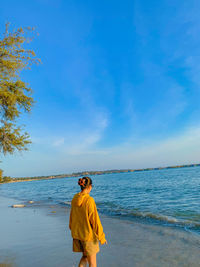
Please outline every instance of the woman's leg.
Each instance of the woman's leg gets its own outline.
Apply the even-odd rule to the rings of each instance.
[[[79,267],[87,267],[87,261],[88,263],[87,257],[86,255],[85,257],[84,253],[79,263]]]
[[[89,262],[89,267],[97,267],[96,256],[96,254],[94,254],[90,256],[87,256],[88,264]]]

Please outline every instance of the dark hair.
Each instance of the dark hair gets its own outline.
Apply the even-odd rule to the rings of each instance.
[[[81,189],[82,190],[90,186],[91,184],[92,186],[92,179],[89,177],[82,177],[84,178],[80,178],[78,181],[78,185],[80,185]]]

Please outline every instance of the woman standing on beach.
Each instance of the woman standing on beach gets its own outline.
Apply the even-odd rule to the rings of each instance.
[[[103,230],[102,224],[101,224],[97,210],[96,205],[94,200],[89,194],[92,188],[92,182],[91,178],[87,177],[83,177],[78,180],[78,184],[79,184],[81,188],[81,192],[77,193],[73,198],[71,204],[71,208],[69,226],[73,240],[73,252],[82,252],[83,254],[78,267],[86,267],[88,262],[90,267],[97,267],[96,260],[96,255],[99,251],[99,240],[101,244],[107,244]]]

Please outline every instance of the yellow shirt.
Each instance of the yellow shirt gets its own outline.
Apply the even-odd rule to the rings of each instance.
[[[81,193],[77,193],[73,198],[71,204],[71,210],[70,214],[69,227],[71,231],[72,238],[81,240],[82,241],[92,241],[98,239],[102,245],[106,241],[104,231],[103,233],[103,228],[99,217],[94,199],[88,194]]]

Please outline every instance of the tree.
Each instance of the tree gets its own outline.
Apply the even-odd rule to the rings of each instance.
[[[22,112],[30,112],[34,101],[32,97],[32,90],[20,77],[21,71],[25,69],[30,69],[30,66],[34,63],[39,64],[40,60],[36,58],[34,51],[24,48],[26,44],[33,40],[28,36],[35,30],[32,28],[19,28],[15,30],[9,31],[11,25],[6,24],[5,32],[0,40],[0,152],[5,155],[8,153],[12,154],[17,151],[27,150],[27,145],[31,143],[30,138],[28,133],[24,132],[21,126],[17,125],[17,120]]]

